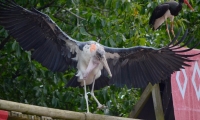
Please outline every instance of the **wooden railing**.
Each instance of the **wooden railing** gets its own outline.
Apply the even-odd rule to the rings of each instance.
[[[143,92],[140,99],[133,108],[129,115],[129,118],[125,118],[113,116],[103,115],[88,113],[80,112],[76,112],[72,111],[62,110],[51,108],[43,107],[32,105],[14,102],[3,100],[0,99],[0,110],[5,110],[9,112],[9,117],[12,118],[13,118],[13,120],[17,119],[29,120],[30,118],[34,120],[49,120],[56,119],[75,120],[137,120],[131,118],[137,118],[147,101],[152,94],[155,116],[156,120],[164,120],[164,117],[162,105],[160,93],[159,84],[155,84],[153,87],[150,83]]]
[[[9,117],[14,119],[18,119],[29,120],[30,118],[33,120],[41,120],[42,117],[45,120],[57,119],[74,120],[135,120],[137,119],[125,118],[112,116],[95,114],[89,113],[76,112],[64,110],[55,109],[51,108],[37,106],[26,104],[14,102],[2,100],[0,100],[0,108],[1,110],[5,110],[10,112]],[[13,112],[14,111],[16,112]]]

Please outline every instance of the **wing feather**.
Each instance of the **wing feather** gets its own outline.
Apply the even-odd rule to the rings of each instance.
[[[149,68],[151,68],[152,72],[154,72],[155,77],[157,77],[159,81],[160,79],[161,81],[162,75],[163,74],[156,74],[159,73],[161,66],[160,68],[161,64],[160,62],[156,62],[155,60],[149,59],[149,61],[145,62],[148,66],[149,64]],[[150,55],[149,58],[151,57]]]
[[[190,57],[196,56],[196,55],[200,54],[200,53],[191,55],[185,55],[185,52],[187,52],[191,50],[196,46],[199,44],[194,45],[190,48],[183,48],[184,46],[173,46],[174,43],[170,43],[170,44],[162,48],[158,49],[150,47],[144,47],[140,46],[129,48],[116,48],[104,47],[107,55],[106,55],[109,61],[109,63],[117,63],[115,64],[109,64],[109,68],[113,68],[114,65],[114,69],[111,69],[111,72],[114,77],[111,78],[110,83],[120,87],[125,85],[130,88],[131,87],[145,87],[149,82],[153,84],[155,84],[167,79],[174,72],[184,68],[184,66],[191,66],[187,63],[195,60],[190,60]],[[177,42],[179,43],[184,42],[184,45],[186,45],[190,43],[193,39],[186,40],[188,32],[189,31],[186,31],[182,38]],[[180,33],[180,31],[176,37],[177,39]],[[175,39],[174,42],[176,42]]]
[[[12,1],[8,1],[4,3],[0,1],[0,23],[9,33],[12,36],[17,40],[24,50],[29,50],[33,51],[32,57],[39,62],[44,66],[53,71],[65,71],[70,67],[74,67],[75,63],[71,58],[76,55],[75,51],[85,44],[81,42],[76,41],[71,38],[66,34],[46,15],[34,9],[30,11],[21,7],[17,5]],[[146,47],[140,46],[129,48],[116,48],[104,47],[109,65],[111,71],[113,76],[109,82],[110,84],[114,84],[121,87],[125,85],[128,87],[145,87],[149,82],[153,84],[158,83],[162,80],[167,79],[174,71],[178,71],[185,66],[189,66],[186,62],[193,62],[189,58],[199,54],[189,55],[184,55],[184,53],[191,50],[199,44],[197,44],[187,49],[183,49],[183,47],[193,41],[193,38],[188,41],[185,41],[188,31],[186,31],[182,38],[175,44],[175,42],[178,37],[180,33],[174,38],[172,42],[165,47],[157,49],[150,47]],[[109,75],[104,68],[102,72],[103,76],[102,80]],[[175,46],[184,41],[185,44],[181,46]],[[166,10],[169,6],[164,5]],[[150,23],[156,22],[152,19]],[[162,13],[157,13],[159,17]],[[153,16],[154,20],[157,16]]]
[[[44,66],[53,71],[64,71],[69,68],[69,66],[75,67],[71,58],[75,56],[76,55],[70,51],[76,51],[76,47],[78,49],[78,42],[72,39],[65,34],[48,16],[40,12],[35,9],[31,10],[28,10],[16,4],[12,1],[7,0],[4,4],[4,2],[0,2],[0,25],[2,25],[9,33],[12,36],[18,41],[21,47],[25,50],[29,50],[33,51],[32,55],[32,59],[33,58],[39,62]]]
[[[151,63],[151,60],[144,62],[145,66],[147,66],[147,70],[145,70],[151,72],[149,73],[152,77],[153,78],[149,80],[147,79],[149,78],[148,75],[145,79],[149,81],[153,80],[151,81],[153,81],[153,84],[160,82],[161,78],[161,75],[160,74],[156,74],[159,72],[157,68]]]
[[[137,84],[142,86],[141,82],[142,79],[140,78],[144,76],[142,76],[140,70],[141,72],[141,66],[140,68],[139,63],[136,63],[135,66],[136,66],[135,69],[136,67],[135,75],[138,77],[135,79],[140,79],[140,81],[138,80],[137,80]],[[135,86],[138,87],[140,86]]]
[[[156,66],[156,68],[155,68],[157,71],[158,74],[160,71],[161,74],[159,75],[163,75],[160,77],[164,78],[163,73],[163,72],[168,74],[169,69],[170,70],[168,67],[162,66],[166,64],[163,64],[164,61],[161,60],[163,59],[159,59],[159,56],[156,56],[153,54],[150,55],[150,60],[153,61],[153,65],[151,66]]]

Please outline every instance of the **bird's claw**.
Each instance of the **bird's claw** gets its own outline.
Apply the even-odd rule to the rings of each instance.
[[[98,107],[97,108],[102,110],[103,109],[109,108],[103,104],[104,105],[98,105]]]
[[[93,114],[91,112],[88,111],[85,113],[89,114]]]

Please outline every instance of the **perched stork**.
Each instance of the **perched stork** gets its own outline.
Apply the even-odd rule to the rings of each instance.
[[[175,40],[180,35],[177,35],[175,39],[168,46],[158,49],[150,47],[139,46],[130,48],[113,48],[104,46],[94,41],[80,42],[75,40],[70,37],[65,33],[52,21],[50,17],[36,10],[37,9],[28,10],[18,5],[11,1],[4,2],[0,2],[0,25],[4,27],[8,32],[12,36],[18,41],[21,47],[25,50],[29,50],[33,51],[32,56],[35,60],[39,62],[50,70],[56,72],[61,72],[65,71],[70,68],[77,68],[77,75],[78,81],[84,88],[87,107],[87,112],[89,112],[88,103],[88,98],[86,92],[86,85],[93,84],[93,87],[90,93],[97,103],[99,108],[105,107],[96,99],[93,92],[95,80],[102,76],[106,77],[110,76],[109,84],[114,84],[117,86],[122,86],[126,85],[129,87],[145,87],[149,82],[153,84],[158,83],[162,80],[164,80],[168,77],[174,72],[179,70],[185,66],[190,66],[185,62],[192,62],[189,58],[196,55],[185,55],[180,53],[189,51],[194,48],[190,48],[183,50],[181,48],[188,44],[192,39],[188,41],[182,46],[177,47],[176,45],[180,43],[184,40],[187,35],[187,31],[184,35],[180,41],[176,44],[172,45]]]
[[[175,37],[174,31],[173,30],[173,26],[174,16],[177,16],[182,9],[182,4],[184,3],[192,10],[193,10],[192,6],[189,4],[188,0],[179,0],[179,2],[173,1],[166,2],[159,5],[154,9],[149,21],[149,24],[153,29],[154,30],[158,29],[163,22],[165,21],[166,23],[166,30],[170,39],[171,42],[171,39],[168,27],[167,20],[165,19],[170,18],[171,24],[171,31],[174,37]]]

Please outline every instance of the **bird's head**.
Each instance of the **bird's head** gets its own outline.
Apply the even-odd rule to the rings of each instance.
[[[96,51],[96,55],[97,59],[101,60],[102,59],[105,57],[105,53],[104,49],[100,48],[99,47]]]
[[[99,66],[99,64],[103,65],[103,66],[106,70],[107,71],[109,76],[112,77],[112,75],[109,67],[107,61],[105,54],[106,53],[103,46],[98,43],[97,43],[93,41],[92,41],[84,47],[84,51],[86,51],[83,53],[87,53],[83,56],[85,57],[86,54],[86,56],[88,55],[90,56],[86,58],[89,58],[88,65],[88,66],[85,71],[84,78],[85,79],[87,79],[88,74],[92,73],[90,72],[92,71]],[[101,67],[100,71],[102,69]]]
[[[188,0],[179,0],[179,2],[183,2],[182,3],[184,2],[191,10],[194,10],[190,4],[189,4]]]
[[[100,61],[106,70],[107,70],[109,77],[112,77],[112,75],[109,67],[107,61],[105,54],[105,52],[104,47],[97,43],[93,43],[90,45],[90,49],[91,53],[95,53],[94,56],[96,60]]]
[[[89,49],[92,56],[94,56],[98,59],[101,60],[104,56],[105,58],[105,51],[103,47],[99,44],[93,41],[91,41],[90,45],[90,49]]]

